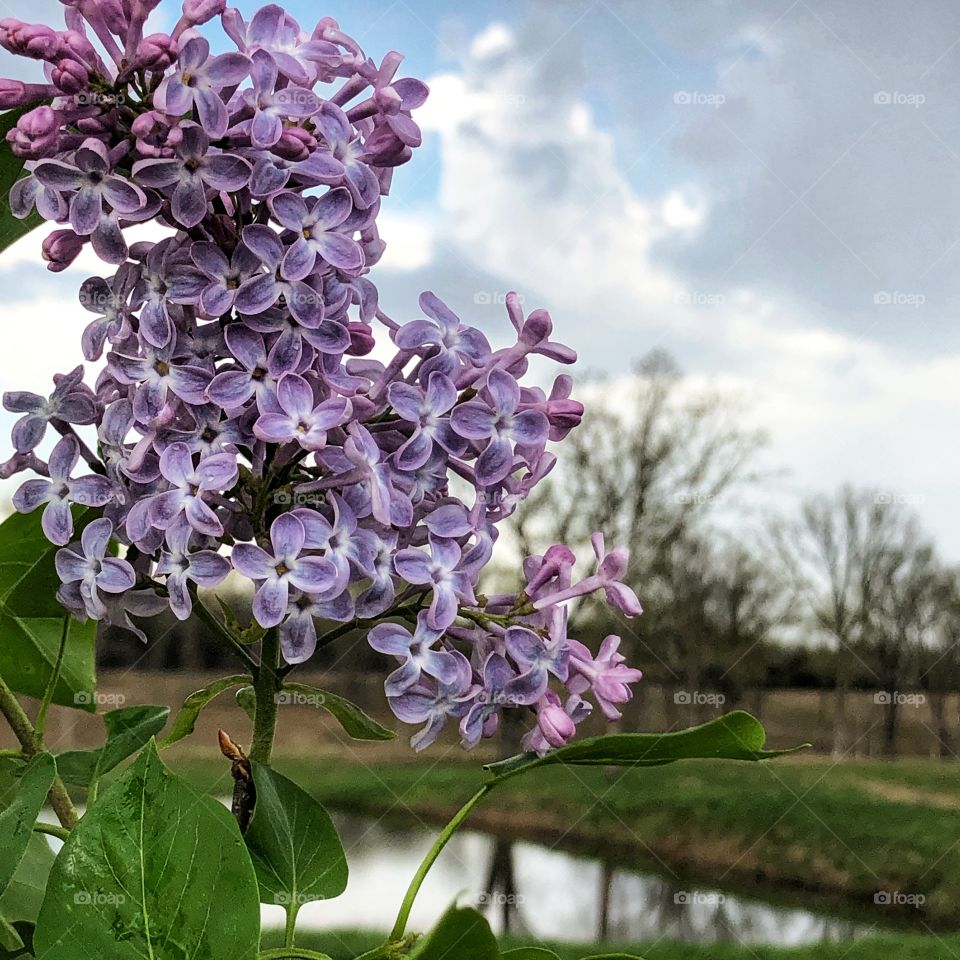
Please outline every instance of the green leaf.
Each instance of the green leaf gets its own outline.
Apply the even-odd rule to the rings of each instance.
[[[334,717],[350,737],[357,740],[374,741],[382,741],[394,739],[396,734],[367,715],[359,706],[344,698],[310,685],[294,682],[287,682],[278,696],[279,703],[309,705],[324,709]]]
[[[62,779],[67,783],[84,786],[100,778],[143,747],[165,725],[170,712],[169,706],[147,706],[122,707],[102,715],[107,734],[106,743],[100,748],[88,751],[69,751],[58,755],[56,759],[57,769]]]
[[[201,957],[205,960],[255,960],[259,935],[259,902],[254,871],[235,820],[217,800],[200,794],[165,768],[152,741],[119,779],[109,787],[72,832],[54,863],[35,934],[36,953],[43,960],[183,960],[187,957]]]
[[[6,890],[0,898],[0,918],[9,926],[14,925],[22,937],[23,924],[29,924],[31,929],[37,918],[43,898],[47,882],[55,857],[46,837],[35,832],[28,842],[27,850]]]
[[[193,733],[200,712],[215,698],[221,693],[232,687],[249,683],[249,677],[245,675],[234,675],[213,681],[205,687],[189,695],[185,700],[173,723],[170,733],[157,744],[160,750],[164,749]]]
[[[336,898],[346,889],[348,873],[346,859],[337,831],[325,809],[298,785],[262,764],[250,762],[257,796],[253,816],[244,837],[258,879],[261,902],[278,904],[295,913],[304,902]]]
[[[255,714],[256,700],[254,688],[251,686],[245,686],[237,691],[235,698],[236,703],[240,706],[249,717],[251,721],[255,721]]]
[[[33,757],[25,767],[14,799],[0,815],[0,848],[3,852],[0,862],[0,895],[4,892],[10,883],[18,866],[26,853],[36,820],[43,807],[56,775],[56,766],[52,756],[47,753],[40,753]]]
[[[410,960],[499,960],[500,954],[496,940],[483,916],[473,909],[453,906],[447,910],[434,929],[415,945],[409,956]]]
[[[9,201],[9,191],[23,172],[25,160],[15,155],[6,139],[7,132],[12,129],[23,114],[34,108],[38,104],[32,104],[3,112],[0,116],[0,252],[45,221],[35,211],[23,221],[14,217],[10,210]]]
[[[644,960],[636,955],[623,953],[612,953],[614,954],[592,955],[582,958],[582,960]]]
[[[680,731],[660,734],[612,734],[585,739],[550,752],[540,758],[534,754],[523,754],[487,765],[485,769],[500,780],[535,768],[559,764],[577,765],[627,766],[634,767],[660,765],[684,759],[729,759],[749,761],[765,760],[792,752],[803,747],[777,751],[763,750],[766,734],[760,722],[746,712],[736,711],[707,723]]]
[[[40,510],[30,514],[13,514],[0,524],[0,638],[0,674],[13,691],[40,699],[43,694],[57,659],[66,611],[55,598],[60,582],[54,566],[54,558],[58,548],[45,538],[40,525]],[[94,660],[96,625],[92,620],[82,624],[71,617],[65,654],[53,699],[57,704],[95,711],[95,665]],[[87,510],[75,514],[76,535],[93,515]]]

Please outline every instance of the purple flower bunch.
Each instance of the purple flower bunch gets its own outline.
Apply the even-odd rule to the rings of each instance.
[[[560,544],[524,562],[525,584],[516,593],[488,598],[476,592],[502,523],[556,463],[546,443],[563,439],[583,415],[565,375],[549,391],[521,384],[533,355],[569,365],[576,354],[552,338],[552,320],[542,309],[525,316],[514,293],[506,301],[515,342],[498,351],[430,292],[420,298],[422,317],[401,324],[384,313],[368,273],[384,252],[375,221],[393,173],[422,141],[412,113],[428,96],[422,81],[397,77],[398,53],[375,63],[328,17],[308,33],[277,5],[264,6],[248,22],[219,0],[187,0],[171,34],[144,34],[155,0],[70,0],[64,29],[0,20],[0,46],[45,64],[47,84],[0,81],[0,106],[28,106],[7,138],[27,169],[10,194],[12,210],[58,223],[42,246],[51,271],[67,268],[87,242],[115,272],[83,282],[79,300],[93,316],[81,337],[86,360],[107,359],[92,388],[83,383],[83,368],[56,378],[52,395],[5,394],[4,407],[23,414],[13,430],[14,455],[0,473],[34,470],[14,499],[21,512],[43,507],[43,530],[59,551],[60,599],[75,615],[135,629],[130,617],[168,608],[180,619],[190,616],[198,587],[218,587],[232,571],[253,584],[252,614],[263,629],[277,630],[288,663],[305,662],[320,643],[318,620],[365,628],[372,647],[396,661],[384,690],[398,718],[421,726],[412,743],[423,749],[453,720],[468,746],[494,733],[504,708],[526,709],[535,720],[526,744],[539,752],[566,742],[594,702],[613,719],[641,673],[625,666],[612,636],[596,655],[568,634],[568,604],[596,590],[628,617],[641,613],[636,596],[624,582],[628,554],[595,538],[596,571],[577,580],[572,551]],[[236,51],[215,54],[196,28],[218,16]],[[126,228],[149,221],[160,228],[158,241],[127,243]],[[62,436],[46,463],[35,453],[49,425]],[[74,503],[96,515],[74,546]],[[384,360],[373,359],[376,324]],[[90,474],[73,477],[81,459]]]

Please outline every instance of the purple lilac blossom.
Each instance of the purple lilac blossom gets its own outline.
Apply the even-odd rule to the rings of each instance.
[[[430,291],[420,295],[420,314],[399,323],[387,314],[370,275],[386,248],[377,223],[396,173],[422,142],[414,114],[429,94],[421,80],[397,75],[403,57],[391,51],[377,63],[328,16],[307,31],[275,3],[259,8],[248,21],[221,0],[187,0],[169,33],[145,32],[156,0],[67,3],[65,29],[0,20],[0,45],[14,55],[44,62],[47,83],[0,80],[0,108],[28,107],[6,138],[27,169],[10,193],[11,212],[58,224],[41,246],[50,271],[66,270],[88,245],[110,269],[83,281],[79,301],[91,315],[80,337],[83,356],[96,367],[87,386],[83,366],[54,378],[54,393],[6,392],[3,407],[21,415],[13,427],[14,454],[0,468],[1,476],[31,471],[14,498],[18,511],[42,510],[41,529],[58,550],[59,599],[73,615],[98,619],[108,639],[124,631],[146,638],[133,619],[170,609],[178,619],[190,617],[198,588],[215,589],[231,571],[253,584],[252,615],[263,629],[276,630],[288,665],[308,661],[319,644],[318,624],[327,621],[360,628],[373,648],[393,661],[384,691],[396,717],[417,727],[412,746],[422,750],[453,725],[467,747],[494,733],[503,710],[519,710],[531,718],[524,746],[539,752],[567,743],[594,703],[613,720],[641,674],[626,664],[613,635],[595,653],[569,633],[568,605],[596,591],[620,614],[637,616],[641,607],[627,580],[628,553],[593,537],[596,571],[578,580],[575,551],[561,543],[526,559],[516,592],[488,597],[479,589],[502,527],[557,462],[547,444],[562,441],[584,415],[565,374],[548,387],[529,381],[530,355],[572,364],[575,352],[554,339],[552,318],[542,309],[524,316],[517,294],[507,294],[506,315],[515,340],[498,349]],[[149,220],[163,238],[128,243],[127,228]],[[219,17],[218,56],[195,28]],[[79,544],[74,543],[72,503],[87,508]],[[61,436],[49,455],[40,453],[48,424]]]

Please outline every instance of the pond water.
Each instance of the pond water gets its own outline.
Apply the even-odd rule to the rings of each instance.
[[[727,941],[749,944],[795,945],[853,939],[877,930],[876,923],[853,921],[816,911],[786,907],[708,887],[687,884],[640,869],[607,866],[601,861],[552,849],[537,843],[499,840],[481,832],[464,831],[449,843],[429,874],[411,915],[411,929],[427,929],[454,899],[481,907],[497,934],[505,930],[543,940],[633,942],[666,939],[700,943]],[[345,894],[334,901],[308,903],[301,909],[299,922],[310,929],[387,929],[392,922],[406,886],[433,840],[435,829],[422,827],[404,828],[371,818],[334,813],[350,866],[350,880]],[[264,924],[283,925],[281,907],[264,907]]]

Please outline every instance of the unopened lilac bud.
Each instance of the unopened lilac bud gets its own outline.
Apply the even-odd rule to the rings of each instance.
[[[552,321],[548,312],[541,309],[533,311],[528,317],[521,329],[519,338],[521,342],[531,345],[537,345],[548,339],[552,331]]]
[[[226,8],[226,0],[184,0],[182,7],[183,18],[194,26],[205,23],[224,12]]]
[[[59,118],[55,111],[46,104],[24,114],[18,121],[17,125],[7,133],[7,139],[14,153],[19,156],[34,159],[45,157],[55,153],[59,140]]]
[[[72,264],[83,248],[83,241],[73,230],[67,229],[55,230],[45,238],[42,244],[42,258],[47,261],[49,272],[61,272]]]
[[[0,108],[7,109],[18,107],[28,102],[27,88],[25,84],[19,81],[8,79],[0,79]]]
[[[58,90],[67,95],[75,95],[86,89],[89,81],[88,71],[84,65],[74,59],[64,58],[57,63],[51,72],[51,79]]]
[[[157,111],[149,111],[137,117],[131,125],[131,131],[137,139],[137,150],[141,156],[155,158],[169,156],[173,149],[183,140],[183,129],[165,115]]]
[[[69,30],[61,34],[61,54],[71,54],[89,68],[96,68],[99,58],[96,50],[90,41],[80,32],[73,30]]]
[[[376,344],[372,328],[369,324],[360,322],[349,323],[350,346],[346,352],[354,356],[364,356],[370,353]]]
[[[56,57],[61,45],[60,36],[51,28],[43,24],[29,24],[13,18],[4,18],[0,23],[0,45],[13,54],[34,59],[51,60]]]
[[[271,148],[272,152],[284,159],[293,162],[299,162],[305,159],[317,149],[317,141],[315,136],[300,126],[293,126],[285,129],[277,143]]]
[[[138,46],[135,59],[137,67],[144,70],[160,72],[164,71],[176,60],[178,49],[176,41],[167,34],[155,33],[144,38]]]

